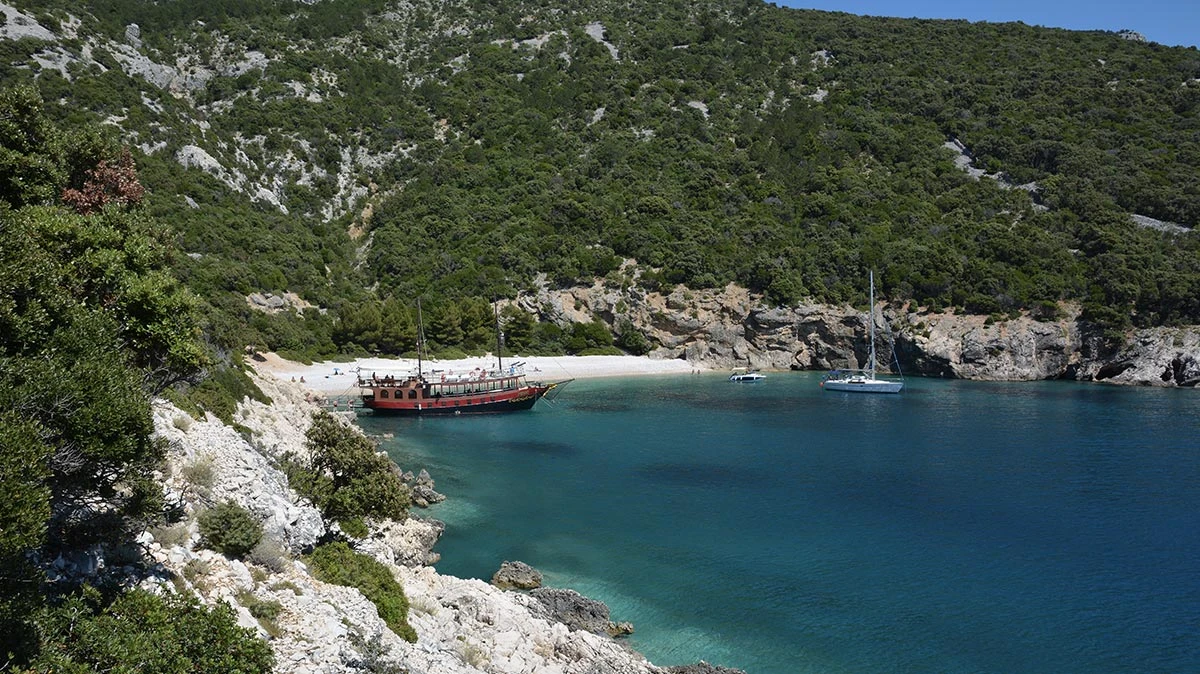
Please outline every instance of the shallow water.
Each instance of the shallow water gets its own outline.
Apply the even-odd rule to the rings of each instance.
[[[714,374],[573,381],[554,402],[520,414],[453,418],[359,418],[367,432],[396,434],[384,446],[405,469],[427,467],[449,500],[430,511],[447,523],[439,572],[488,579],[503,560],[520,559],[543,571],[548,585],[569,587],[608,603],[615,619],[634,622],[632,645],[662,666],[705,660],[759,674],[811,672],[1200,672],[1200,395],[1195,391],[1136,389],[1057,382],[1006,384],[911,379],[901,396],[822,392],[813,373],[775,373],[759,384],[733,384]]]

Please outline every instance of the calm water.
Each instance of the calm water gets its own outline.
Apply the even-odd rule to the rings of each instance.
[[[431,513],[447,522],[439,572],[488,579],[503,560],[520,559],[543,571],[548,585],[572,588],[608,603],[615,619],[634,622],[633,645],[662,666],[705,660],[760,674],[830,672],[1200,672],[1200,392],[1120,388],[1066,383],[1000,384],[914,380],[900,397],[821,392],[815,373],[777,373],[761,384],[732,384],[718,374],[573,382],[554,403],[525,414],[437,419],[359,419],[368,432],[396,434],[385,446],[404,468],[427,467],[450,500]]]

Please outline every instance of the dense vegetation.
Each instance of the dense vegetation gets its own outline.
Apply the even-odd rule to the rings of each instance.
[[[323,410],[313,416],[312,424],[306,434],[307,458],[289,457],[283,465],[290,485],[301,495],[307,498],[320,510],[327,521],[339,523],[344,532],[354,536],[365,537],[367,530],[363,517],[403,521],[411,502],[410,489],[403,483],[397,466],[385,455],[380,455],[374,442]]]
[[[1133,325],[1200,323],[1200,252],[1196,236],[1134,226],[1132,213],[1193,227],[1200,219],[1200,52],[1123,39],[1114,33],[1061,31],[1021,25],[887,19],[778,8],[751,0],[591,3],[579,10],[528,2],[392,3],[376,0],[156,3],[145,0],[49,1],[30,8],[44,25],[60,29],[72,14],[84,22],[62,48],[77,56],[83,39],[97,40],[92,63],[82,58],[59,69],[24,66],[44,44],[32,38],[3,44],[0,84],[33,80],[65,120],[108,118],[145,149],[136,159],[149,188],[148,211],[172,223],[189,255],[179,265],[184,280],[204,299],[207,330],[226,347],[257,344],[298,355],[411,350],[412,298],[468,316],[488,301],[530,290],[538,272],[557,285],[614,275],[622,257],[638,260],[648,290],[667,283],[709,288],[736,281],[780,303],[862,301],[866,268],[873,268],[890,298],[985,313],[1052,312],[1062,299],[1082,303],[1088,318],[1115,331]],[[141,26],[141,54],[170,65],[183,55],[212,73],[198,85],[151,83],[128,73],[132,47],[119,47],[131,22]],[[330,311],[266,315],[246,307],[247,293],[292,291]],[[969,147],[976,165],[1030,191],[970,177],[952,163],[951,138]],[[175,155],[188,144],[202,147],[223,166],[208,173],[181,167]],[[469,350],[488,348],[474,333],[486,323],[465,318],[466,330],[449,329],[443,342]],[[571,350],[570,335],[535,334],[526,349]]]
[[[36,92],[25,88],[0,92],[0,555],[0,662],[4,668],[64,671],[262,672],[271,669],[270,648],[239,627],[231,611],[204,609],[184,600],[121,589],[129,579],[100,574],[92,579],[99,587],[76,586],[68,575],[51,584],[43,571],[60,555],[70,558],[94,546],[136,567],[141,561],[132,537],[170,515],[154,473],[163,458],[163,446],[151,438],[150,397],[195,377],[208,362],[194,319],[195,298],[170,274],[173,251],[167,231],[137,205],[142,189],[126,153],[98,132],[63,129],[48,120]]]

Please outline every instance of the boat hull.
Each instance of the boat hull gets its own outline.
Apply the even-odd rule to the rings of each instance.
[[[901,382],[895,382],[882,380],[864,379],[848,379],[846,380],[827,380],[822,383],[822,387],[826,390],[848,392],[894,394],[902,391],[904,384]]]
[[[728,379],[733,382],[746,383],[758,382],[765,379],[765,375],[733,375]]]
[[[363,406],[378,414],[399,415],[441,415],[490,414],[528,410],[555,385],[530,385],[519,389],[478,395],[447,396],[421,400],[364,398]]]

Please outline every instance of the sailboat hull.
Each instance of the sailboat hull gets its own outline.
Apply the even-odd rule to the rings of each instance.
[[[904,384],[900,382],[861,378],[851,378],[839,380],[827,380],[822,383],[822,387],[826,390],[835,391],[867,393],[875,393],[892,394],[901,392]]]

